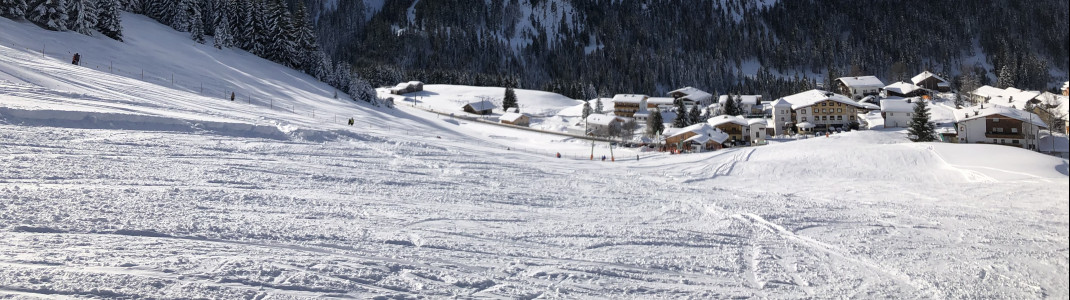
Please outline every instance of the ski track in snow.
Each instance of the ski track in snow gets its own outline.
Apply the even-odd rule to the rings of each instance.
[[[1067,298],[1068,180],[1055,169],[1066,162],[1026,152],[1012,152],[1036,168],[993,167],[975,162],[1010,157],[1001,153],[985,156],[947,145],[932,151],[907,143],[898,131],[866,131],[765,146],[686,155],[653,154],[639,161],[600,162],[554,158],[500,149],[530,142],[527,137],[496,139],[444,120],[416,109],[377,110],[329,98],[278,103],[317,105],[315,109],[362,117],[354,128],[323,119],[211,98],[98,72],[0,45],[0,70],[23,83],[0,82],[0,296],[59,298],[315,298],[319,297],[468,298]],[[33,82],[60,83],[59,89]]]

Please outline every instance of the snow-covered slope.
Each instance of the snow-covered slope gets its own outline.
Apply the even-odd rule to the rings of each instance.
[[[203,298],[422,297],[501,298],[1068,298],[1068,200],[1070,196],[1067,161],[1007,147],[908,143],[903,131],[864,131],[765,146],[689,155],[645,154],[636,162],[634,152],[615,150],[617,162],[590,161],[590,143],[444,117],[401,105],[394,110],[372,108],[332,97],[333,92],[310,78],[243,53],[189,44],[184,36],[140,17],[125,15],[128,44],[42,30],[0,18],[0,119],[0,297]],[[260,104],[234,102],[193,90],[77,66],[26,47],[10,47],[8,40],[29,44],[39,40],[77,47],[89,59],[111,55],[156,69],[174,69],[188,77],[211,73],[220,82],[258,92]],[[429,85],[429,91],[447,95],[498,95],[500,90]],[[560,114],[572,99],[529,102]],[[611,154],[605,145],[595,145],[594,156]],[[344,125],[347,117],[355,117],[358,126]]]

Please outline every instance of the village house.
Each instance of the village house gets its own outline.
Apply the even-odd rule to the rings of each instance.
[[[625,119],[617,116],[605,114],[591,114],[584,121],[586,127],[585,131],[586,135],[593,136],[614,136],[619,134]]]
[[[731,99],[738,102],[740,110],[745,115],[762,115],[764,111],[764,107],[762,105],[762,95],[738,95],[734,96],[726,95],[720,95],[718,99],[717,103],[711,106],[718,108],[723,106],[725,102]]]
[[[651,112],[655,110],[664,111],[672,109],[675,99],[666,97],[648,97],[641,101],[638,107],[638,111],[631,116],[638,121],[644,122],[648,119]]]
[[[878,95],[881,89],[886,86],[881,80],[874,76],[858,76],[854,77],[845,77],[837,78],[834,83],[840,93],[850,98],[860,99],[865,96],[874,95]]]
[[[493,109],[497,108],[494,104],[489,101],[485,100],[481,100],[479,101],[470,102],[461,107],[464,111],[472,114],[483,115],[488,115],[492,113]]]
[[[713,99],[713,95],[693,87],[687,87],[672,91],[667,94],[674,99],[683,99],[685,106],[700,105],[704,107],[712,104]]]
[[[776,135],[781,135],[796,132],[804,132],[832,130],[845,130],[859,125],[858,112],[865,107],[843,95],[820,90],[811,90],[778,99],[771,104],[773,108],[773,121],[775,125],[774,131]]]
[[[1049,92],[1043,92],[1041,95],[1035,98],[1036,104],[1030,106],[1027,110],[1041,117],[1044,122],[1051,128],[1055,130],[1066,132],[1070,130],[1067,126],[1070,115],[1070,97],[1061,95],[1057,95]]]
[[[1036,98],[1042,94],[1038,91],[1026,91],[1011,87],[1005,89],[1001,89],[986,85],[970,92],[971,99],[976,105],[985,104],[993,104],[1006,107],[1022,109],[1026,107],[1026,103],[1038,104],[1041,102]]]
[[[1038,134],[1047,127],[1040,117],[1032,113],[1017,109],[995,105],[983,105],[979,108],[968,108],[956,110],[954,114],[955,120],[956,134],[952,141],[960,143],[973,143],[1006,145],[1031,149],[1036,149]]]
[[[908,127],[913,117],[914,110],[917,102],[920,101],[924,101],[919,97],[905,99],[901,98],[895,98],[885,99],[880,101],[881,114],[884,120],[884,128],[899,128]]]
[[[911,80],[913,84],[919,87],[930,90],[939,92],[944,93],[950,92],[950,83],[945,79],[935,74],[928,71],[925,71],[913,77]]]
[[[649,97],[645,95],[631,94],[617,94],[612,99],[613,106],[615,115],[623,117],[634,117],[635,114],[639,112],[641,107],[646,106],[647,100]]]
[[[919,97],[927,93],[925,89],[916,85],[904,82],[897,82],[883,88],[885,98],[886,97],[903,97],[901,98]]]
[[[389,89],[390,94],[400,95],[422,91],[423,91],[423,83],[419,81],[409,81],[411,82],[401,83],[398,84],[394,87]]]
[[[500,123],[504,124],[508,124],[517,126],[526,127],[530,125],[530,117],[524,114],[520,113],[514,111],[506,113],[499,117]]]
[[[720,150],[730,138],[728,134],[721,131],[706,123],[701,123],[682,128],[669,128],[664,132],[666,149],[671,150],[692,151],[696,152]]]
[[[759,118],[748,119],[741,116],[733,116],[721,115],[710,118],[706,123],[720,131],[730,135],[730,142],[734,142],[734,145],[751,145],[757,143],[765,143],[767,120]]]

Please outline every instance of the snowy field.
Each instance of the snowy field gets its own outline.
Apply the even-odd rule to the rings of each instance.
[[[777,298],[1070,298],[1068,235],[1070,187],[1066,160],[1002,146],[910,143],[902,130],[861,131],[758,147],[689,155],[648,154],[638,161],[594,162],[504,149],[525,146],[549,151],[590,151],[588,144],[444,118],[399,104],[396,110],[372,108],[332,97],[331,89],[297,73],[285,81],[271,75],[293,72],[241,53],[189,45],[145,51],[144,44],[114,45],[102,39],[45,31],[0,18],[0,40],[74,40],[86,57],[102,56],[92,50],[129,52],[129,61],[152,66],[154,55],[182,61],[204,53],[216,59],[201,62],[203,73],[228,74],[228,84],[245,86],[286,106],[308,107],[298,112],[237,102],[81,67],[22,48],[0,45],[0,296],[138,298],[311,298],[315,297],[394,298]],[[142,18],[124,14],[128,39],[186,39]],[[359,126],[346,126],[333,115],[356,118]],[[464,93],[464,87],[445,87],[452,94]]]

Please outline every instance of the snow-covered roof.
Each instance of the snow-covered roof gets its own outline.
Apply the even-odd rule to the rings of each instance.
[[[1070,89],[1070,81],[1066,82],[1065,81],[1062,87],[1063,91],[1064,90]]]
[[[1011,87],[1005,89],[1001,89],[985,85],[973,91],[972,94],[983,97],[988,99],[987,103],[999,105],[1016,108],[1024,108],[1024,103],[1041,95],[1041,92],[1037,91],[1026,91]]]
[[[406,83],[399,83],[394,87],[389,90],[395,91],[393,90],[404,90],[408,89],[409,85]]]
[[[587,117],[586,121],[589,124],[607,126],[611,125],[619,119],[615,116],[603,114],[592,114]]]
[[[711,126],[717,126],[731,123],[743,126],[748,126],[749,124],[745,118],[741,116],[737,116],[719,115],[711,118],[706,121]]]
[[[807,122],[803,122],[796,125],[798,128],[809,129],[816,127],[813,123]]]
[[[476,101],[467,103],[465,106],[471,106],[473,110],[477,111],[492,110],[495,108],[497,108],[494,104],[489,101],[485,100],[479,100],[481,101]]]
[[[864,97],[857,102],[864,104],[867,103],[872,103],[878,98],[875,96],[871,96],[873,95]]]
[[[859,76],[855,77],[843,77],[836,79],[849,87],[876,87],[878,88],[886,86],[881,80],[874,76]]]
[[[723,132],[706,123],[700,123],[682,128],[672,128],[666,129],[665,134],[666,138],[670,138],[682,135],[688,133],[696,133],[695,137],[688,138],[686,141],[694,141],[704,143],[707,141],[713,141],[719,143],[723,143],[729,139],[731,136]]]
[[[651,104],[660,106],[661,105],[673,105],[675,100],[674,98],[668,97],[650,97],[646,99],[649,106]]]
[[[962,122],[971,120],[984,118],[995,115],[999,115],[1014,119],[1041,127],[1047,128],[1047,125],[1043,122],[1039,116],[1030,112],[1013,108],[996,105],[991,105],[984,108],[971,107],[955,110],[954,115],[956,122]]]
[[[612,103],[628,103],[639,104],[643,100],[649,97],[645,95],[635,94],[616,94],[612,99]]]
[[[755,105],[759,103],[762,96],[760,95],[739,95],[740,102],[744,104]],[[729,99],[730,95],[722,95],[718,97],[718,103],[723,103]]]
[[[928,71],[925,71],[913,77],[911,80],[915,85],[926,79],[931,77],[935,78],[939,80],[946,85],[947,81],[947,80],[935,74]]]
[[[858,103],[843,95],[815,89],[781,98],[773,102],[773,106],[783,106],[790,105],[793,109],[797,109],[810,106],[822,101],[829,100],[857,107],[864,107],[863,105]]]
[[[417,81],[410,81],[406,84],[411,85],[423,85],[423,82]]]
[[[754,125],[758,125],[767,126],[767,125],[769,121],[765,119],[759,118],[750,118],[752,119],[747,119],[748,125],[752,126]]]
[[[525,116],[521,113],[509,112],[510,113],[506,113],[499,117],[499,121],[514,122],[516,122]]]
[[[693,87],[688,86],[683,88],[672,91],[668,93],[670,95],[678,93],[686,95],[680,98],[684,98],[698,102],[707,102],[712,100],[713,95],[706,92]]]
[[[913,112],[917,102],[922,101],[920,98],[914,97],[915,98],[902,99],[904,98],[890,99],[885,99],[880,101],[880,110],[883,112]]]
[[[904,95],[911,93],[922,88],[917,85],[900,81],[884,87],[884,90],[891,92],[893,92]]]

